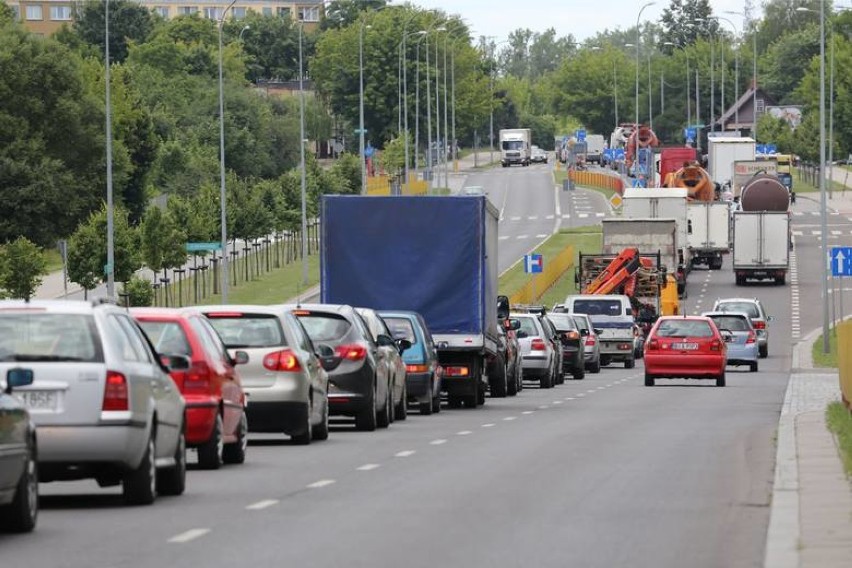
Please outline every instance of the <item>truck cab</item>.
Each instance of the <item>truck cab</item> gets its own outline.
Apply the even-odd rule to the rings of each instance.
[[[610,295],[569,295],[563,305],[564,311],[570,314],[586,314],[593,324],[595,328],[600,330],[599,338],[601,359],[601,365],[607,365],[613,362],[622,362],[627,369],[635,367],[635,358],[634,347],[635,335],[634,331],[636,323],[633,309],[629,297],[625,295],[612,294]]]

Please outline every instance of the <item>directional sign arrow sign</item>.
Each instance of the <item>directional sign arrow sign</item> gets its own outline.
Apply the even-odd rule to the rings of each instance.
[[[839,250],[835,256],[836,266],[836,273],[842,274],[844,271],[844,264],[845,256],[842,250]]]

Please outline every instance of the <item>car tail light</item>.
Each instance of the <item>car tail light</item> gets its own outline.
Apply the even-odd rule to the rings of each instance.
[[[753,327],[756,329],[765,329],[767,324],[763,321],[753,321]]]
[[[107,371],[102,408],[105,411],[125,411],[129,409],[128,387],[126,378],[123,374],[113,371]]]
[[[183,393],[189,393],[191,392],[202,393],[210,392],[211,372],[209,367],[206,362],[197,362],[192,364],[191,368],[185,373],[183,384]]]
[[[266,355],[263,360],[263,365],[266,369],[271,371],[298,372],[302,370],[301,364],[293,351],[289,349],[284,349]]]
[[[536,351],[542,351],[546,350],[546,345],[544,341],[540,338],[534,338],[531,342],[531,350]]]
[[[579,338],[579,333],[576,331],[568,331],[563,334],[563,337],[568,340],[575,340]]]
[[[429,365],[421,364],[409,364],[405,366],[408,373],[424,373],[429,371]]]
[[[746,343],[749,344],[755,343],[756,339],[756,336],[754,332],[750,331],[749,330],[749,334],[747,338]]]
[[[209,318],[242,318],[244,314],[240,312],[209,312],[205,315]]]
[[[446,366],[443,373],[445,377],[465,377],[469,375],[469,371],[468,367],[462,366]]]
[[[592,336],[587,336],[584,342],[586,346],[594,346],[596,343],[596,338]]]
[[[341,345],[336,348],[335,351],[336,356],[353,361],[359,361],[366,358],[367,352],[365,347],[359,344],[349,344],[347,345]]]
[[[650,350],[658,350],[660,347],[658,340],[654,339],[651,339],[647,344],[647,349]]]
[[[723,343],[718,339],[713,339],[710,344],[710,351],[721,351]]]

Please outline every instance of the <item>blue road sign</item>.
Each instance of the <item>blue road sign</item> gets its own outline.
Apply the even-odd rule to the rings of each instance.
[[[852,247],[831,247],[831,252],[830,252],[832,276],[839,277],[852,276]]]
[[[543,256],[540,254],[529,254],[524,256],[524,265],[525,273],[531,274],[540,273],[543,271]]]
[[[623,148],[619,148],[614,150],[614,157],[616,161],[623,161],[625,158],[625,151]]]
[[[687,143],[694,143],[697,137],[697,129],[694,127],[688,127],[684,129],[684,137]]]
[[[582,129],[578,129],[575,134],[576,138],[578,142],[582,142],[586,140],[586,130]]]

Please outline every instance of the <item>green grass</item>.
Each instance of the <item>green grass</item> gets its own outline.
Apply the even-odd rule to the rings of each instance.
[[[840,402],[833,402],[826,408],[826,422],[828,427],[836,436],[841,456],[847,476],[852,476],[852,413]]]
[[[793,191],[796,193],[814,193],[819,192],[819,188],[811,184],[800,178],[797,170],[793,167]],[[835,191],[843,191],[847,189],[844,185],[831,179],[831,187],[826,188]]]
[[[230,285],[228,302],[232,304],[249,304],[266,305],[282,303],[296,296],[319,283],[319,255],[308,256],[308,286],[301,285],[302,277],[302,264],[301,259],[277,269],[273,269],[249,282],[242,282],[237,286]],[[212,305],[221,303],[221,296],[217,294],[209,296],[198,303],[205,305]]]
[[[812,357],[815,366],[821,368],[837,368],[838,364],[837,359],[837,338],[836,333],[832,331],[829,337],[829,353],[823,353],[823,337],[821,334],[812,347]]]
[[[62,258],[58,250],[50,248],[52,249],[45,249],[44,251],[46,262],[47,262],[46,267],[47,272],[50,273],[61,271],[63,266]]]

